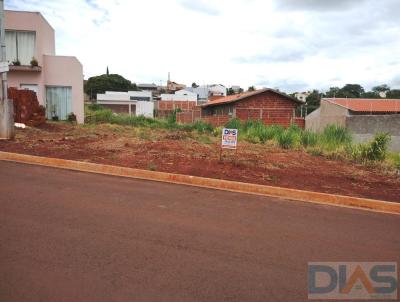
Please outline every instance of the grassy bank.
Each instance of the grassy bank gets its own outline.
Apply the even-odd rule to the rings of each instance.
[[[387,149],[390,141],[390,136],[382,133],[376,135],[374,139],[369,142],[358,144],[352,142],[352,138],[350,133],[345,128],[333,125],[326,127],[322,133],[314,133],[300,128],[296,125],[292,125],[286,129],[281,126],[275,125],[268,126],[259,121],[251,120],[243,122],[237,119],[232,119],[224,127],[239,129],[239,140],[245,140],[251,143],[260,144],[272,144],[284,149],[301,149],[315,156],[323,156],[333,159],[338,159],[349,160],[364,164],[382,164],[395,169],[400,170],[400,153],[388,153]],[[196,131],[201,134],[219,137],[222,132],[222,127],[213,127],[209,124],[200,121],[190,124],[180,124],[176,123],[176,113],[171,114],[167,119],[156,119],[140,116],[116,115],[110,110],[97,105],[86,106],[86,122],[92,124],[105,123],[155,129],[164,129],[188,131]]]

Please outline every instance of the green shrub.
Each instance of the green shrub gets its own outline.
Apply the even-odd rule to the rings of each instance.
[[[293,133],[295,133],[300,134],[303,130],[296,124],[292,124],[286,129],[289,131]]]
[[[324,130],[321,137],[322,141],[326,148],[331,150],[335,149],[339,146],[343,145],[347,145],[351,143],[352,139],[351,140],[351,135],[347,129],[343,127],[335,125],[328,125]]]
[[[267,140],[271,140],[275,139],[282,134],[285,130],[282,126],[278,125],[272,125],[270,126],[266,126],[266,128],[265,135]]]
[[[246,139],[250,142],[255,143],[264,143],[269,140],[277,138],[284,130],[283,126],[276,125],[268,126],[264,124],[261,120],[249,120],[244,123],[242,127],[245,134]]]
[[[379,133],[375,135],[373,140],[368,142],[354,145],[350,145],[347,149],[347,151],[351,158],[357,161],[361,162],[376,161],[380,161],[384,160],[387,154],[387,148],[390,141],[390,136],[385,133]]]
[[[254,143],[260,143],[258,142],[265,143],[267,140],[267,127],[260,121],[247,121],[243,127],[245,129],[243,130],[246,134],[247,140]]]
[[[389,154],[388,155],[390,164],[395,168],[395,169],[400,171],[400,153],[391,153]]]
[[[241,129],[242,127],[241,121],[237,118],[232,118],[234,119],[229,120],[225,125],[226,128],[235,129]]]
[[[94,123],[110,123],[113,115],[112,111],[109,109],[100,109],[102,110],[97,110],[91,113],[90,117],[91,119],[90,121]]]
[[[264,126],[263,122],[259,120],[246,120],[242,126],[244,132],[252,128],[258,128]]]
[[[183,111],[179,108],[175,108],[177,109],[174,109],[170,115],[169,115],[167,119],[168,123],[176,123],[176,115],[178,112],[182,112]]]
[[[104,107],[98,104],[94,103],[89,105],[88,104],[88,109],[92,111],[95,111],[104,109]]]
[[[198,120],[192,124],[192,129],[194,129],[198,131],[198,132],[202,134],[205,133],[212,133],[214,129],[213,126],[200,120]]]
[[[287,129],[278,135],[276,139],[279,146],[284,149],[289,149],[294,147],[296,142],[296,134],[291,131]]]
[[[212,133],[213,135],[213,136],[217,137],[222,136],[222,131],[223,127],[217,127],[215,128],[214,128]]]
[[[318,134],[312,132],[305,130],[307,131],[302,131],[300,135],[301,144],[305,147],[313,147],[317,145],[319,137]]]

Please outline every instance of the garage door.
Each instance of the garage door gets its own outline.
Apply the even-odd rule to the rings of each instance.
[[[66,120],[68,116],[72,111],[72,87],[67,87],[54,86],[50,87],[46,87],[46,115],[49,120],[56,116],[60,120]]]

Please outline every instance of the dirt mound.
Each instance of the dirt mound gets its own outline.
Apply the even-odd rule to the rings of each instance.
[[[40,106],[35,92],[30,90],[24,89],[23,90],[11,87],[8,90],[9,98],[13,100],[14,108],[14,121],[18,123],[23,123],[29,126],[37,126],[42,125],[46,123],[45,110],[44,106]]]

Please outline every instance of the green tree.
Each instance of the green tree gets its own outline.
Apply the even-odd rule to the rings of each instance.
[[[306,113],[308,114],[319,108],[321,100],[321,96],[322,94],[317,90],[313,90],[310,95],[306,98],[306,103],[307,111]]]
[[[200,86],[198,85],[197,85],[194,81],[191,86],[192,88],[196,88]]]
[[[106,91],[121,91],[125,92],[131,90],[138,90],[136,84],[131,82],[120,75],[116,74],[102,74],[104,75],[96,76],[92,77],[87,80],[84,89],[86,94],[90,96],[91,99],[96,98],[98,93],[103,93]]]
[[[363,98],[375,99],[379,99],[380,97],[379,93],[374,91],[367,91],[369,92],[365,92],[360,96]]]
[[[330,87],[328,91],[323,95],[328,98],[333,98],[338,96],[340,89],[339,87]]]
[[[345,86],[340,89],[338,95],[335,97],[352,98],[360,98],[365,91],[363,87],[361,85],[357,84],[346,84]]]
[[[386,95],[387,98],[393,98],[400,99],[400,89],[394,89],[389,91],[388,91]]]
[[[227,91],[227,95],[234,95],[235,93],[233,89],[232,88],[228,88]]]
[[[255,87],[254,86],[251,86],[249,87],[248,88],[249,93],[251,91],[255,91]]]
[[[377,93],[379,94],[381,92],[386,92],[390,91],[390,87],[388,85],[384,84],[380,85],[379,85],[372,88],[372,91]]]

